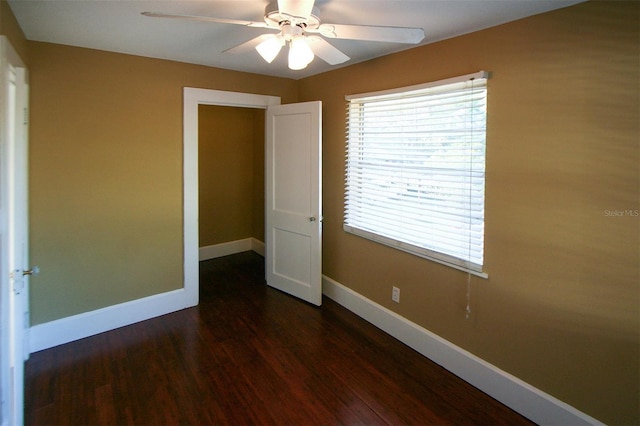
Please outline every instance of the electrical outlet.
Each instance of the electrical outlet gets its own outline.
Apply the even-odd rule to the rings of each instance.
[[[400,289],[394,286],[392,288],[392,301],[399,303],[400,301]]]

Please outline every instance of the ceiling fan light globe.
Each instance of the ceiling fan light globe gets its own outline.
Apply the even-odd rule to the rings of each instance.
[[[300,70],[305,68],[314,58],[314,54],[304,37],[295,37],[291,40],[290,44],[288,60],[289,68],[293,70]]]
[[[277,56],[281,49],[284,44],[284,40],[277,36],[275,36],[266,39],[255,47],[258,52],[266,62],[271,63]]]

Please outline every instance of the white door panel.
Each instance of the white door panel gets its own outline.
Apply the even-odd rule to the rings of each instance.
[[[309,132],[311,121],[308,114],[282,114],[273,116],[273,129],[279,131],[286,129],[284,133],[279,132],[273,143],[273,191],[274,210],[281,212],[288,212],[303,215],[308,215],[312,209],[310,165],[311,159],[311,142]]]
[[[321,102],[304,103],[272,106],[267,109],[266,162],[266,243],[265,251],[267,284],[318,306],[322,300],[321,275],[321,120]]]

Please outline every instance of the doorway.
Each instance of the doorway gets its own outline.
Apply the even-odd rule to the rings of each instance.
[[[199,105],[199,257],[201,261],[249,250],[264,254],[264,159],[265,137],[265,115],[262,109],[211,105]]]
[[[198,223],[199,203],[199,191],[198,182],[199,178],[198,159],[198,111],[200,105],[211,105],[261,109],[265,110],[269,106],[280,104],[280,97],[214,90],[191,88],[184,88],[183,101],[184,132],[183,137],[184,144],[183,163],[183,217],[184,286],[185,292],[193,305],[197,304],[199,289],[199,227]]]
[[[198,273],[199,269],[198,182],[199,176],[198,165],[199,105],[233,106],[266,109],[265,168],[267,178],[266,193],[266,274],[265,278],[268,285],[319,306],[322,298],[321,268],[322,214],[321,191],[321,118],[322,103],[318,101],[280,105],[280,98],[268,96],[188,88],[184,88],[184,95],[184,228],[184,269],[185,293],[189,294],[194,305],[198,302],[199,280]]]

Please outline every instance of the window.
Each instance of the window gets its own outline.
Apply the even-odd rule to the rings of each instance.
[[[473,74],[423,85],[388,91],[348,96],[347,150],[344,227],[345,231],[482,276],[484,236],[484,210],[487,72]]]

